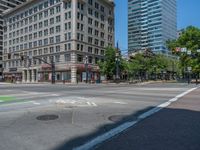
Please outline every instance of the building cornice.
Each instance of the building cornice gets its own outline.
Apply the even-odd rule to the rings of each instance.
[[[20,9],[21,9],[28,6],[29,5],[30,5],[39,1],[40,2],[42,1],[40,0],[27,0],[29,1],[22,3],[24,4],[19,5],[16,7],[12,9],[9,9],[3,12],[3,16],[5,17],[10,15],[14,13]],[[113,0],[101,0],[113,7],[115,7],[115,2],[114,4]],[[63,0],[60,2],[64,2],[67,0]],[[82,0],[85,1],[87,0]]]

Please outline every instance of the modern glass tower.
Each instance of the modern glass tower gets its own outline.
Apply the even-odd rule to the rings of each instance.
[[[3,41],[3,19],[2,14],[5,10],[13,8],[21,4],[27,0],[0,0],[0,80],[1,82],[3,69],[2,61]]]
[[[176,0],[128,0],[128,44],[129,52],[142,51],[140,50],[151,49],[153,52],[158,53],[166,53],[167,49],[165,44],[168,39],[176,39],[177,35],[177,24],[176,5]]]

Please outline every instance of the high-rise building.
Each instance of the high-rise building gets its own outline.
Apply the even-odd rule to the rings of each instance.
[[[27,1],[25,0],[1,0],[0,3],[0,81],[2,78],[3,66],[2,62],[2,58],[3,44],[3,19],[2,14],[5,10],[14,8],[15,7],[18,5],[22,4],[24,1]]]
[[[98,61],[104,60],[105,47],[110,46],[114,46],[114,3],[110,0],[29,0],[29,1],[4,14],[5,22],[6,26],[4,34],[4,50],[3,48],[4,55],[3,59],[4,65],[4,75],[6,80],[16,80],[24,82],[34,82],[51,81],[52,77],[51,68],[52,70],[51,61],[55,62],[55,75],[56,81],[63,81],[75,83],[78,81],[81,82],[86,80],[86,71],[89,80],[93,80],[94,81],[99,79]]]
[[[146,49],[150,49],[154,52],[162,53],[166,53],[168,51],[166,47],[166,41],[169,39],[176,39],[177,37],[177,7],[176,0],[128,0],[128,46],[129,52],[145,50]]]

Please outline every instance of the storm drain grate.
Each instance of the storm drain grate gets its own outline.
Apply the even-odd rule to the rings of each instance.
[[[58,119],[60,117],[58,115],[54,115],[50,114],[52,115],[42,115],[37,117],[36,119],[42,121],[49,121]]]

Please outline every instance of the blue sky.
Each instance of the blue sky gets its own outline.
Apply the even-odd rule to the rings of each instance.
[[[177,21],[178,29],[181,29],[191,25],[195,26],[200,27],[200,0],[177,0]],[[123,50],[127,49],[128,46],[127,41],[127,16],[127,1],[129,0],[115,0],[116,6],[115,10],[116,10],[115,16],[116,14],[115,22],[116,20],[115,27],[115,40],[118,41],[119,41],[119,47]]]

